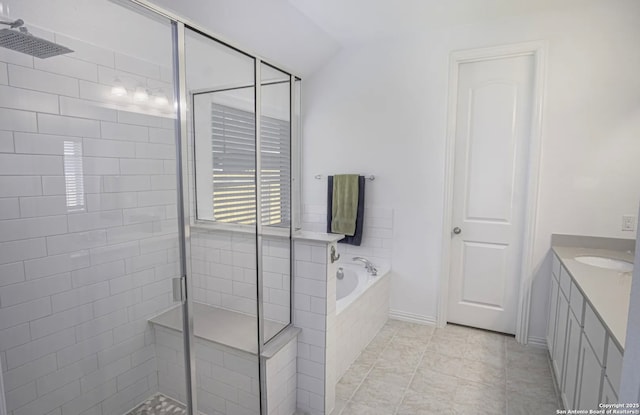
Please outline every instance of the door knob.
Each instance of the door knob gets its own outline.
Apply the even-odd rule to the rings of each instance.
[[[462,228],[456,227],[453,229],[453,233],[456,234],[460,234],[462,230],[460,229]]]

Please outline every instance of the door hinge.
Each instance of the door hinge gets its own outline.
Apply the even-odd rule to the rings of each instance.
[[[173,298],[174,302],[183,302],[186,300],[185,291],[186,293],[185,287],[186,279],[186,275],[181,277],[177,277],[172,279],[173,294]]]

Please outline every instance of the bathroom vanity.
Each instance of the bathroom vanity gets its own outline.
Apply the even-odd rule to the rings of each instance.
[[[630,240],[554,235],[552,245],[552,270],[547,341],[554,374],[560,392],[564,407],[568,409],[597,409],[600,403],[617,403],[621,376],[631,285],[634,241]]]

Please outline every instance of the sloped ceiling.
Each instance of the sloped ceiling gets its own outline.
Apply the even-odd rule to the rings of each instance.
[[[381,38],[396,37],[423,31],[429,28],[468,24],[520,15],[572,8],[598,2],[604,3],[605,0],[433,0],[289,0],[287,1],[303,13],[342,45],[365,42]]]
[[[356,43],[362,43],[384,38],[405,36],[426,31],[430,28],[467,24],[513,16],[585,6],[596,3],[612,5],[623,0],[313,0],[149,0],[157,5],[175,12],[221,36],[240,48],[257,54],[305,78],[322,66],[343,47]],[[6,18],[25,18],[26,23],[60,31],[75,37],[107,46],[101,35],[119,26],[126,27],[129,34],[136,25],[136,15],[122,11],[120,5],[129,0],[0,0],[0,15]],[[113,40],[124,51],[137,51],[152,58],[166,54],[165,50],[147,50],[143,45],[156,43],[157,36],[148,29],[149,25],[142,25],[138,35],[123,42],[118,39]]]
[[[581,7],[594,3],[603,3],[609,0],[376,0],[150,0],[159,5],[172,10],[231,40],[236,44],[271,59],[302,76],[308,76],[321,66],[343,47],[356,43],[363,43],[385,38],[405,36],[426,31],[430,28],[469,24],[515,16]]]
[[[285,0],[151,0],[157,5],[172,10],[232,42],[236,46],[257,54],[303,77],[308,75],[325,62],[340,49],[340,45],[311,19]]]

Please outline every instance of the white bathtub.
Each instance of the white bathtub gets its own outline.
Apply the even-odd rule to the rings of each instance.
[[[340,264],[344,271],[344,278],[336,281],[336,380],[339,380],[356,358],[384,325],[388,318],[389,302],[390,273],[388,267],[378,267],[378,275],[374,277],[368,274],[363,266],[358,264]]]
[[[336,279],[336,314],[338,315],[351,304],[358,300],[362,294],[388,274],[389,270],[387,267],[378,268],[378,276],[372,276],[366,272],[365,267],[355,264],[341,264],[340,266],[344,272],[344,279]]]

